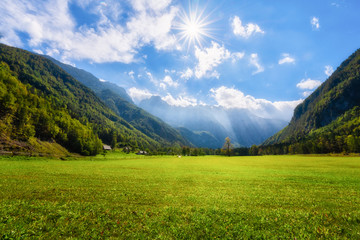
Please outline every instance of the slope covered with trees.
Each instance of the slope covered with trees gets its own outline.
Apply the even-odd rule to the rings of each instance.
[[[45,57],[49,59],[64,70],[73,77],[80,82],[89,88],[93,90],[96,94],[104,90],[108,90],[109,89],[116,94],[125,100],[131,103],[133,103],[131,98],[127,93],[125,89],[113,83],[108,82],[104,81],[100,81],[100,79],[96,77],[92,74],[82,69],[77,68],[67,64],[65,64],[56,60],[55,59],[45,55],[44,57]]]
[[[300,104],[296,108],[292,119],[288,126],[281,131],[265,141],[262,148],[270,151],[301,153],[319,153],[348,151],[353,152],[360,152],[360,144],[359,140],[360,134],[360,117],[359,113],[360,99],[360,51],[359,49],[346,60],[339,67],[318,89]]]
[[[131,124],[137,129],[146,135],[160,142],[169,142],[173,144],[179,144],[180,146],[189,145],[191,144],[182,137],[178,131],[158,118],[154,116],[130,102],[127,101],[117,94],[112,92],[113,91],[108,89],[102,91],[97,94],[112,110]]]
[[[162,143],[162,145],[169,145],[169,143],[173,145],[191,145],[188,141],[184,139],[178,131],[158,118],[138,107],[133,103],[131,98],[124,89],[110,82],[102,82],[92,74],[81,69],[76,68],[67,64],[62,63],[54,59],[47,56],[47,57],[67,72],[76,79],[94,91],[98,97],[104,101],[106,105],[112,109],[116,114],[124,119],[137,129],[149,137]]]
[[[102,147],[102,142],[113,145],[119,144],[127,146],[152,149],[161,146],[158,142],[143,134],[126,121],[112,111],[89,89],[76,80],[58,66],[44,57],[19,49],[0,44],[0,130],[2,146],[6,146],[5,142],[12,140],[17,140],[29,143],[31,138],[35,138],[47,141],[56,141],[71,151],[87,155],[98,154]]]

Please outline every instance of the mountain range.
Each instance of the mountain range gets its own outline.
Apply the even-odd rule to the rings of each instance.
[[[171,143],[177,142],[181,145],[189,145],[197,147],[216,148],[222,148],[226,136],[232,139],[234,146],[250,146],[254,144],[259,144],[284,127],[288,123],[280,120],[265,119],[258,117],[248,111],[239,109],[226,109],[219,107],[204,106],[190,107],[178,107],[169,105],[159,97],[155,96],[149,99],[143,101],[137,106],[133,103],[131,98],[126,92],[126,90],[112,83],[102,81],[90,73],[67,64],[62,63],[54,59],[46,56],[76,79],[94,91],[105,103],[109,107],[117,114],[123,118],[144,134],[155,139],[163,138]]]
[[[213,106],[196,106],[182,107],[170,105],[157,96],[144,100],[137,106],[123,88],[112,83],[101,81],[89,72],[62,63],[49,57],[36,54],[20,49],[0,44],[0,151],[53,152],[65,154],[69,151],[87,155],[95,155],[102,151],[102,145],[107,144],[117,147],[129,147],[135,149],[142,149],[155,152],[159,149],[171,147],[179,148],[183,146],[214,148],[221,148],[226,137],[230,137],[233,147],[252,147],[250,152],[260,154],[315,153],[344,152],[360,152],[360,77],[360,49],[355,52],[339,66],[335,72],[317,89],[299,105],[295,109],[290,123],[280,120],[261,118],[244,109],[230,109]]]

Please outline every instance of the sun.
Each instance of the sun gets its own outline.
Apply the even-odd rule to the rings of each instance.
[[[205,38],[214,38],[212,35],[212,30],[209,26],[215,21],[210,19],[210,15],[204,15],[204,10],[199,11],[197,7],[193,10],[190,6],[188,13],[184,10],[180,12],[178,20],[175,24],[173,28],[177,31],[177,35],[180,42],[183,41],[188,46],[188,50],[192,46],[198,46],[202,47],[203,42]]]

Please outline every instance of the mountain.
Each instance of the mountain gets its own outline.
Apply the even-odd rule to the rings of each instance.
[[[30,151],[34,150],[36,143],[45,141],[57,143],[70,151],[80,153],[84,155],[93,155],[99,153],[102,148],[102,142],[108,144],[154,149],[162,146],[159,142],[147,136],[136,129],[125,120],[117,115],[109,108],[88,88],[79,82],[58,66],[51,61],[41,56],[19,49],[0,44],[0,147],[3,151],[8,150]]]
[[[178,128],[180,132],[182,136],[183,136],[192,143],[197,145],[196,146],[196,147],[203,148],[212,148],[214,149],[219,148],[220,143],[218,139],[213,135],[210,133],[206,131],[192,131],[186,128],[182,127]]]
[[[102,91],[98,93],[98,96],[104,101],[106,105],[110,107],[113,111],[126,120],[133,126],[140,131],[146,135],[158,141],[167,141],[173,144],[177,144],[181,146],[188,146],[192,144],[183,138],[179,131],[175,129],[158,118],[154,116],[130,102],[124,99],[117,94],[108,89]]]
[[[115,84],[101,81],[95,76],[88,72],[60,62],[50,57],[45,56],[59,66],[80,82],[94,91],[98,97],[104,101],[106,105],[110,108],[119,116],[127,121],[135,128],[154,140],[164,143],[175,144],[182,146],[191,144],[185,139],[184,139],[178,131],[158,118],[140,108],[133,103],[131,97],[127,94],[125,89],[120,87]]]
[[[359,117],[360,95],[360,48],[340,65],[337,69],[325,82],[300,104],[295,108],[293,117],[289,125],[279,132],[265,141],[264,145],[288,144],[289,145],[294,144],[300,145],[304,148],[306,152],[331,152],[348,151],[351,147],[353,151],[355,146],[349,147],[349,145],[360,145],[359,137],[360,121]]]
[[[220,108],[211,108],[205,107],[184,109],[172,107],[158,97],[153,97],[147,101],[143,101],[140,105],[141,109],[133,103],[130,97],[123,88],[108,82],[103,82],[90,73],[85,71],[63,63],[49,57],[47,57],[62,68],[75,78],[86,86],[92,89],[105,103],[109,107],[118,115],[124,119],[141,132],[154,139],[159,140],[164,139],[169,142],[181,145],[193,145],[200,147],[218,148],[222,146],[225,138],[229,135],[236,145],[249,146],[253,144],[259,144],[287,124],[283,121],[266,119],[257,117],[250,113],[242,110],[227,110]],[[176,130],[169,125],[179,128]]]
[[[140,102],[139,106],[147,111],[160,118],[172,126],[180,129],[180,132],[193,144],[198,147],[204,147],[219,148],[223,146],[225,138],[229,136],[235,146],[250,146],[254,144],[259,144],[288,124],[284,121],[260,118],[254,115],[248,111],[243,109],[227,109],[219,107],[203,106],[195,106],[183,107],[171,106],[164,101],[158,96],[154,96]],[[183,127],[191,131],[191,132],[184,130]]]
[[[104,90],[108,90],[109,89],[125,100],[131,103],[133,103],[132,99],[131,98],[127,93],[125,89],[113,83],[101,81],[96,77],[92,74],[82,69],[77,68],[67,64],[65,64],[55,59],[45,55],[43,56],[49,59],[64,70],[74,78],[86,86],[91,89],[96,93],[98,93]]]

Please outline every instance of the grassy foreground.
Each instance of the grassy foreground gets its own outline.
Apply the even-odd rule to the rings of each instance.
[[[256,239],[309,239],[327,238],[334,239],[360,239],[360,157],[306,156],[220,157],[211,156],[199,157],[152,157],[119,155],[115,154],[93,158],[85,158],[69,161],[44,158],[14,157],[0,157],[0,239],[17,238],[39,238],[48,239],[73,238],[172,239],[245,239],[249,238]]]

